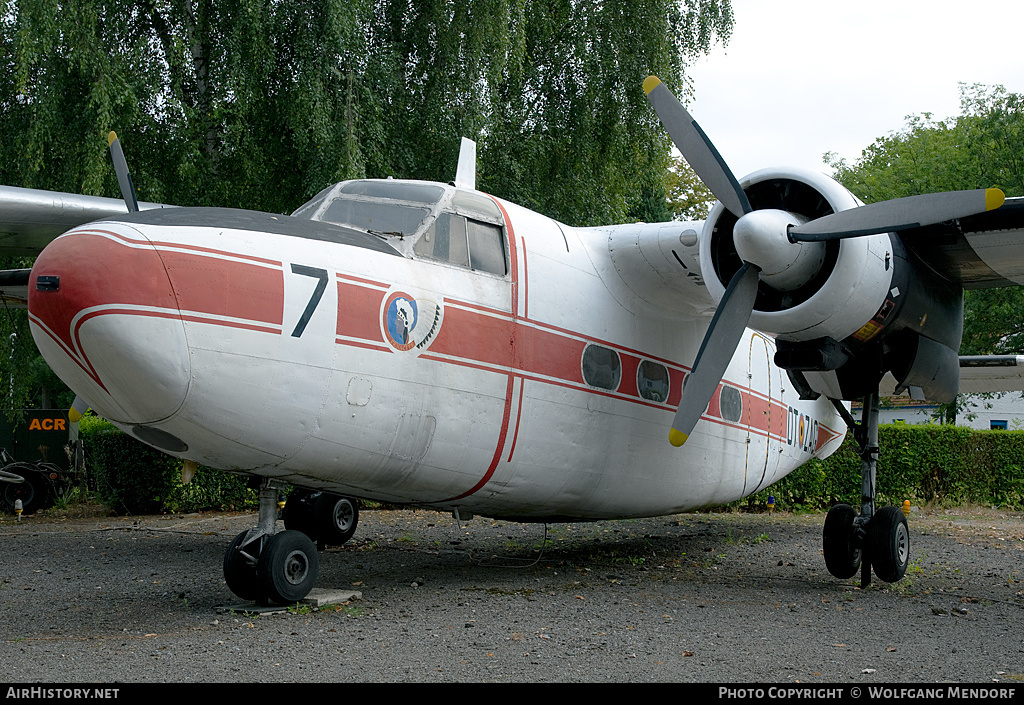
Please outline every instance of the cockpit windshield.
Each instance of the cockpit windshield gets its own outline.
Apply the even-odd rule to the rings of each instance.
[[[478,192],[446,186],[438,183],[391,180],[350,180],[329,187],[294,212],[292,216],[327,222],[377,235],[407,256],[504,276],[508,272],[502,212],[493,199]]]
[[[297,210],[294,215],[351,227],[386,236],[408,236],[414,234],[444,195],[446,189],[441,185],[384,180],[362,180],[346,182],[325,191]]]

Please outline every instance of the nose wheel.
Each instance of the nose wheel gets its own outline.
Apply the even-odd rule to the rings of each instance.
[[[264,604],[288,604],[295,603],[306,597],[315,584],[319,570],[319,558],[315,544],[304,532],[286,529],[275,534],[278,488],[267,480],[260,489],[260,507],[258,525],[238,535],[228,546],[224,560],[224,576],[229,589],[240,598]]]
[[[862,502],[860,514],[848,504],[836,504],[827,513],[823,530],[823,552],[827,569],[834,576],[840,579],[852,578],[860,567],[862,588],[869,586],[872,567],[878,578],[885,582],[893,583],[903,578],[909,562],[910,538],[906,517],[899,507],[887,506],[875,511],[875,481],[878,453],[878,392],[864,398],[862,421],[858,424],[840,403],[834,402],[852,430],[860,448],[862,476]]]
[[[298,489],[293,491],[286,504],[283,513],[285,527],[303,532],[322,549],[326,545],[341,546],[351,539],[356,530],[358,522],[358,506],[355,499],[321,491],[311,491]]]

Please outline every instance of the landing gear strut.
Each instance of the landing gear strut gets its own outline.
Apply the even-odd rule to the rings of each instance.
[[[900,508],[887,506],[875,512],[876,474],[878,452],[878,410],[879,396],[877,391],[864,397],[862,419],[859,424],[839,402],[833,402],[852,431],[860,449],[862,484],[862,502],[859,516],[850,505],[838,504],[832,507],[827,514],[823,531],[823,551],[827,568],[831,574],[840,579],[848,579],[861,569],[861,588],[870,586],[872,567],[878,578],[886,582],[896,582],[904,576],[909,561],[910,541],[906,518]]]
[[[319,568],[319,557],[315,546],[308,536],[297,530],[286,530],[276,533],[278,486],[273,480],[264,480],[259,489],[259,516],[257,526],[238,535],[229,546],[224,556],[224,576],[230,590],[240,598],[264,604],[287,604],[297,602],[307,595],[315,583]]]

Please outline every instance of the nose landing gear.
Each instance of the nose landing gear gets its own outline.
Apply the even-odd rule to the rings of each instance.
[[[229,545],[224,558],[224,576],[229,589],[240,598],[264,604],[289,604],[304,599],[314,585],[319,571],[319,558],[316,545],[304,532],[292,529],[276,532],[278,484],[266,479],[259,489],[259,516],[257,526],[241,533]]]
[[[296,489],[291,494],[285,506],[282,516],[286,529],[302,531],[323,550],[325,545],[342,546],[354,535],[358,521],[358,507],[355,500],[327,492]]]

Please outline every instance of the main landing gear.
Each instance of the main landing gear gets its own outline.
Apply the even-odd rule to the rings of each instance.
[[[358,510],[353,500],[328,493],[295,490],[284,508],[285,531],[276,532],[278,483],[266,479],[259,489],[259,514],[257,526],[241,533],[229,545],[224,558],[224,576],[230,590],[240,598],[264,604],[291,604],[303,599],[314,586],[319,570],[318,544],[321,551],[326,544],[339,545],[351,538],[357,525]]]
[[[904,575],[909,562],[910,540],[906,517],[899,507],[886,506],[875,512],[875,483],[878,451],[878,392],[864,398],[862,420],[858,424],[841,404],[834,402],[853,432],[860,449],[862,480],[862,501],[860,514],[848,504],[837,504],[830,509],[825,520],[823,532],[823,550],[826,566],[832,576],[842,579],[853,577],[859,568],[861,572],[861,587],[868,587],[872,568],[879,579],[890,583],[899,581]]]

